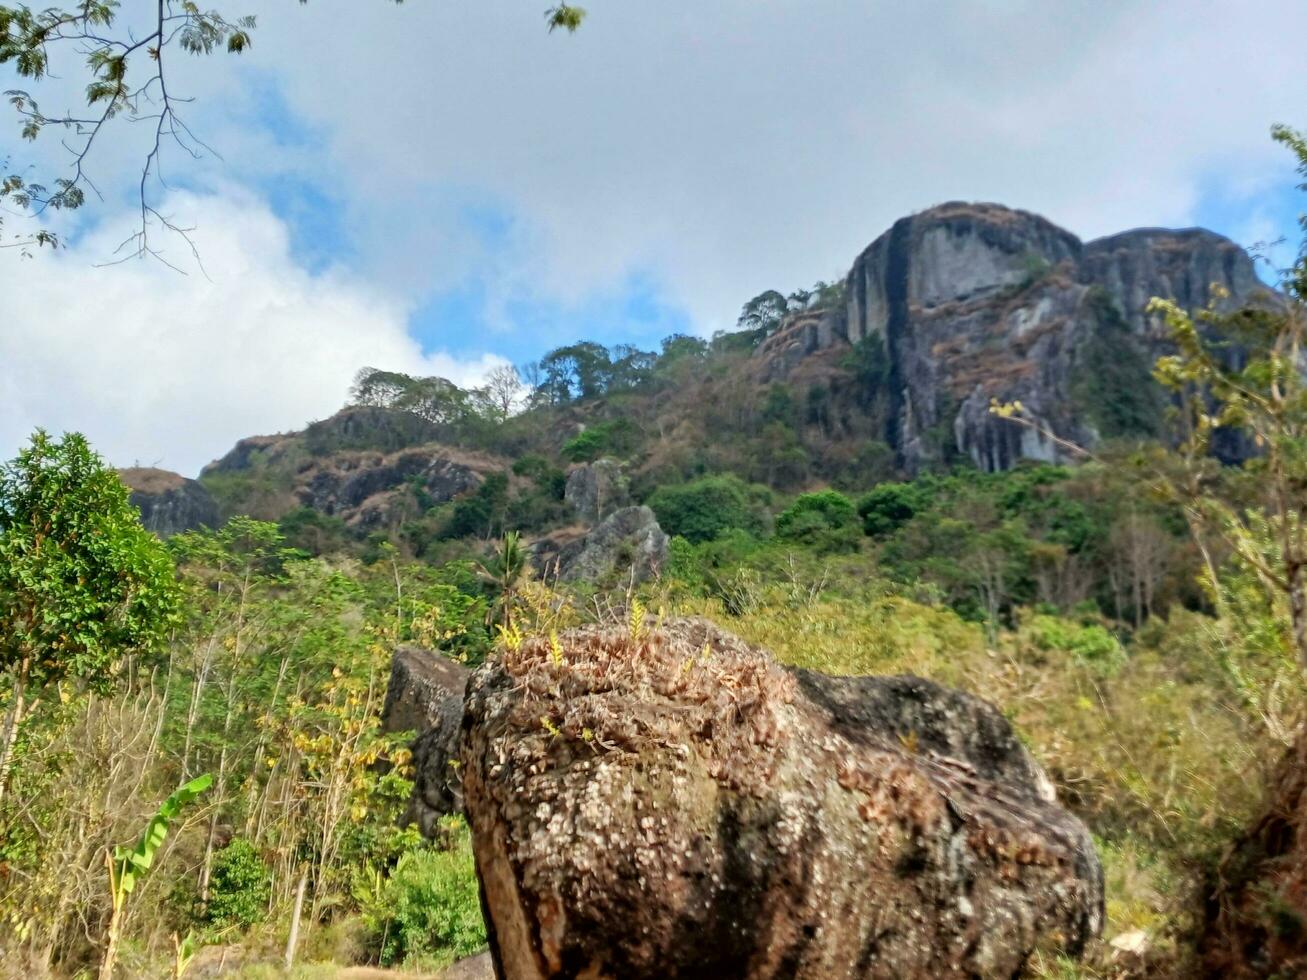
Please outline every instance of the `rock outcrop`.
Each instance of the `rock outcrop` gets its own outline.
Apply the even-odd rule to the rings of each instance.
[[[130,502],[140,510],[142,523],[145,528],[163,537],[205,527],[215,528],[221,523],[218,505],[206,489],[198,482],[166,470],[139,467],[119,470],[119,476],[130,491]]]
[[[200,477],[210,482],[228,510],[267,520],[278,520],[297,507],[309,507],[363,531],[391,527],[419,515],[431,507],[475,492],[490,473],[506,473],[510,462],[491,454],[453,447],[437,441],[447,430],[410,413],[383,408],[350,407],[299,432],[242,439],[229,453],[205,467]]]
[[[579,520],[588,524],[598,523],[603,517],[630,504],[629,485],[618,462],[611,459],[601,459],[594,462],[580,465],[570,471],[565,485],[564,500],[572,508]]]
[[[599,584],[614,584],[620,581],[643,582],[656,577],[667,559],[669,539],[658,523],[653,511],[648,506],[630,506],[612,512],[590,531],[580,534],[557,533],[535,543],[532,562],[542,574],[566,581],[581,581]]]
[[[1036,948],[1076,953],[1103,925],[1103,889],[1100,865],[1085,827],[1054,802],[1047,781],[997,710],[984,702],[911,678],[833,678],[781,669],[764,653],[702,621],[682,620],[633,638],[628,630],[580,629],[562,634],[560,647],[533,640],[474,671],[466,697],[461,750],[464,792],[498,977],[519,980],[547,978],[787,978],[791,979],[1015,977]]]
[[[1191,309],[1207,305],[1213,283],[1229,292],[1229,309],[1268,296],[1248,255],[1230,240],[1204,230],[1140,229],[1085,243],[1040,216],[996,205],[952,202],[897,221],[856,259],[845,282],[845,305],[819,314],[801,313],[758,348],[763,380],[786,378],[806,357],[837,345],[874,344],[884,367],[885,439],[909,472],[962,455],[986,470],[1005,469],[1021,459],[1057,460],[1064,450],[1036,430],[1045,429],[1075,443],[1092,446],[1104,438],[1155,434],[1162,410],[1160,391],[1151,378],[1151,365],[1168,348],[1160,319],[1144,312],[1149,298],[1161,295]],[[990,415],[990,401],[1020,401],[1036,427],[1025,428]]]
[[[414,646],[401,646],[395,650],[382,716],[383,729],[388,732],[417,731],[418,735],[413,744],[414,786],[408,818],[414,821],[425,835],[434,836],[438,818],[462,811],[461,781],[457,763],[464,694],[469,674],[466,667],[435,652]]]

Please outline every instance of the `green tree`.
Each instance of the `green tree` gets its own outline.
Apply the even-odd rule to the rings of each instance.
[[[789,310],[788,298],[776,290],[767,290],[751,299],[745,304],[737,321],[737,326],[742,330],[759,332],[762,337],[775,331],[780,325]]]
[[[904,525],[929,504],[929,494],[919,481],[914,483],[883,483],[877,486],[859,501],[857,511],[863,519],[865,533],[874,537],[891,533]]]
[[[800,538],[814,531],[839,531],[854,525],[857,517],[853,503],[843,494],[831,489],[800,495],[790,507],[780,513],[776,520],[776,532],[779,537]]]
[[[178,619],[179,595],[172,563],[162,543],[141,526],[139,512],[129,504],[127,489],[78,433],[55,440],[39,429],[15,459],[0,470],[0,663],[9,687],[9,702],[0,741],[0,800],[4,793],[21,728],[37,695],[46,687],[69,679],[101,690],[111,684],[124,656],[157,648]]]

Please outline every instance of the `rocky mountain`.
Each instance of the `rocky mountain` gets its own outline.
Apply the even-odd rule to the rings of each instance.
[[[141,511],[143,526],[161,536],[168,536],[204,526],[217,527],[220,522],[219,507],[206,488],[197,481],[185,478],[176,473],[160,469],[135,467],[119,470],[119,476],[130,491],[130,502]]]
[[[413,390],[395,403],[353,405],[296,433],[246,438],[200,474],[224,516],[239,513],[277,521],[305,507],[354,540],[406,529],[412,546],[471,535],[488,538],[514,527],[537,539],[536,559],[581,576],[649,573],[663,561],[662,533],[639,507],[658,487],[724,472],[786,494],[827,484],[859,492],[879,482],[968,462],[985,471],[1006,470],[1022,460],[1058,461],[1067,455],[1061,441],[1092,447],[1106,440],[1163,437],[1166,395],[1151,376],[1152,365],[1169,348],[1161,320],[1144,309],[1154,295],[1196,310],[1218,295],[1221,309],[1280,300],[1258,280],[1252,259],[1232,241],[1205,230],[1139,229],[1087,242],[1035,214],[992,204],[948,203],[899,220],[855,258],[841,289],[823,284],[818,300],[758,327],[706,340],[674,335],[659,353],[583,342],[548,353],[537,366],[538,386],[526,411],[505,416],[445,381],[388,376]],[[1229,461],[1247,457],[1237,433],[1222,433],[1215,451]],[[1021,402],[1029,426],[998,418],[989,410],[993,403]],[[205,517],[192,515],[157,518],[171,529]]]
[[[857,257],[846,279],[844,305],[795,317],[757,349],[763,379],[787,379],[820,352],[858,345],[879,370],[886,395],[885,439],[906,471],[918,472],[955,450],[986,470],[1006,469],[1022,458],[1049,460],[1059,457],[1059,447],[1040,433],[991,416],[990,403],[1019,400],[1039,427],[1086,446],[1117,435],[1154,434],[1163,404],[1150,375],[1152,362],[1166,349],[1159,318],[1144,312],[1149,298],[1160,295],[1192,310],[1207,305],[1214,284],[1227,292],[1222,308],[1275,300],[1257,277],[1251,257],[1231,241],[1206,230],[1138,229],[1085,243],[1040,216],[998,205],[953,202],[899,220]]]

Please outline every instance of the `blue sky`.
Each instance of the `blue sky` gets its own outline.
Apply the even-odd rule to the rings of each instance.
[[[12,448],[35,425],[86,430],[113,460],[160,462],[190,474],[246,434],[289,430],[336,410],[362,365],[445,375],[469,385],[498,363],[520,364],[577,338],[654,347],[667,334],[728,329],[749,296],[842,276],[855,255],[899,216],[951,199],[995,201],[1041,213],[1086,239],[1137,226],[1207,226],[1245,245],[1282,236],[1297,241],[1296,216],[1303,208],[1288,154],[1268,139],[1274,121],[1307,127],[1307,73],[1301,71],[1307,4],[1269,0],[1253,19],[1225,0],[1100,0],[1094,4],[945,0],[928,4],[843,0],[719,0],[709,5],[652,5],[642,0],[597,0],[578,35],[548,35],[536,8],[511,0],[464,5],[456,22],[436,3],[287,2],[265,5],[248,54],[176,61],[175,89],[195,98],[187,120],[222,156],[195,161],[173,150],[163,159],[169,185],[151,191],[177,222],[193,228],[205,269],[192,268],[184,242],[165,243],[188,277],[147,262],[97,269],[130,230],[141,147],[126,135],[91,162],[104,194],[71,223],[68,250],[32,261],[0,259],[12,302],[0,327],[0,451]],[[37,167],[63,165],[57,140],[22,149]],[[123,18],[149,14],[146,0],[126,0]],[[103,384],[107,364],[124,382]]]

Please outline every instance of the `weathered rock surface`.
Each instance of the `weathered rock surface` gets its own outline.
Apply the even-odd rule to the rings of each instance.
[[[627,630],[578,629],[561,636],[561,656],[546,642],[531,641],[473,672],[465,704],[461,751],[465,797],[499,978],[724,978],[882,978],[1013,977],[1037,947],[1077,952],[1103,925],[1103,889],[1100,865],[1085,827],[1053,801],[1047,781],[996,709],[983,702],[914,678],[832,678],[781,669],[767,655],[703,621],[681,620],[634,640]]]
[[[221,523],[218,505],[203,485],[173,472],[152,468],[128,468],[119,470],[119,476],[130,491],[130,502],[140,510],[142,522],[145,528],[161,536],[167,536],[204,527],[216,527]]]
[[[464,695],[469,673],[466,667],[435,652],[414,646],[401,646],[395,650],[382,716],[383,729],[388,732],[415,731],[419,733],[413,744],[414,787],[409,816],[426,836],[434,836],[436,824],[441,816],[462,812],[461,781],[457,764]]]
[[[442,503],[471,492],[479,487],[483,478],[476,468],[454,459],[451,452],[440,447],[421,447],[390,454],[371,452],[337,453],[320,463],[302,469],[296,495],[301,503],[327,514],[341,516],[349,523],[367,527],[384,525],[402,503],[408,503],[412,517],[420,506]],[[414,488],[426,496],[422,501],[410,501]]]
[[[580,536],[558,535],[545,538],[535,544],[533,563],[545,576],[556,575],[560,580],[596,583],[613,583],[619,580],[641,582],[657,577],[668,556],[668,536],[662,531],[652,510],[646,506],[631,506],[614,511],[588,532]]]
[[[565,486],[564,501],[573,508],[578,519],[589,524],[597,523],[607,515],[630,504],[629,485],[618,462],[611,459],[601,459],[594,462],[577,466],[569,473]]]
[[[1160,393],[1151,378],[1151,365],[1168,348],[1160,318],[1144,313],[1151,296],[1167,297],[1192,310],[1207,305],[1213,283],[1229,291],[1228,309],[1269,296],[1247,254],[1230,240],[1204,230],[1140,229],[1085,243],[1040,216],[996,205],[952,202],[900,220],[856,258],[846,280],[846,305],[820,314],[801,313],[758,348],[762,380],[782,380],[816,352],[864,341],[879,345],[884,363],[885,439],[909,471],[964,455],[986,470],[1005,469],[1021,459],[1057,459],[1063,452],[1055,441],[989,414],[990,400],[1023,402],[1026,416],[1063,439],[1090,446],[1108,437],[1146,434],[1161,415]],[[1132,400],[1130,412],[1112,412],[1112,401]]]

